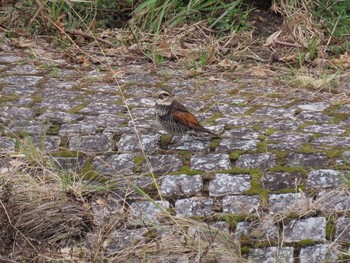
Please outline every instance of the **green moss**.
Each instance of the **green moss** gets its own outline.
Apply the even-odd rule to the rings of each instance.
[[[220,144],[221,140],[220,138],[213,138],[212,140],[211,138],[210,147],[210,152],[214,153],[219,144]]]
[[[236,150],[236,151],[231,152],[229,156],[230,159],[233,160],[237,160],[240,156],[241,155],[247,151],[240,150]]]
[[[288,214],[288,218],[291,219],[299,219],[300,218],[300,214],[296,212],[292,212]]]
[[[85,156],[85,154],[81,152],[75,151],[70,151],[66,149],[62,149],[64,150],[59,150],[61,151],[51,153],[52,156],[61,157],[81,157]]]
[[[247,221],[248,216],[246,215],[229,214],[223,213],[218,213],[220,214],[215,214],[215,219],[218,221],[224,221],[228,223],[229,227],[234,228],[236,228],[238,222],[242,222]]]
[[[304,239],[306,240],[301,240],[298,242],[298,246],[302,248],[304,247],[311,246],[315,245],[316,243],[314,240],[310,239]]]
[[[256,111],[257,110],[261,108],[261,106],[257,105],[255,105],[253,106],[243,114],[246,115],[250,115]]]
[[[239,237],[239,243],[244,246],[245,245],[251,245],[253,242],[253,238],[252,238],[249,236],[248,236],[241,234]]]
[[[328,112],[328,110],[324,113],[326,113],[330,116],[334,117],[334,123],[336,124],[340,122],[345,120],[350,117],[350,114],[348,113],[340,113],[332,112]]]
[[[34,103],[40,103],[42,100],[42,98],[38,96],[33,96],[30,98],[32,98]]]
[[[265,134],[266,136],[270,136],[271,135],[278,130],[273,128],[268,128],[267,130],[266,128]]]
[[[190,151],[182,150],[184,151],[179,151],[178,154],[182,156],[184,161],[185,167],[187,164],[187,167],[190,163],[190,161],[192,154]]]
[[[160,142],[163,143],[169,143],[171,140],[172,139],[173,135],[168,134],[166,135],[161,135],[160,138]],[[124,117],[124,114],[123,115]]]
[[[289,151],[274,151],[273,153],[275,154],[278,161],[285,161],[285,160],[289,153]]]
[[[135,156],[134,158],[135,168],[135,172],[140,172],[141,170],[142,164],[145,159],[143,158],[145,157],[139,156]]]
[[[298,171],[298,169],[293,167],[280,166],[276,166],[272,168],[267,169],[269,170],[267,171],[274,172],[293,172]]]
[[[60,125],[56,124],[52,124],[49,128],[46,133],[48,135],[58,135],[60,129]]]
[[[246,246],[241,246],[240,250],[243,255],[248,255],[250,251],[250,248]]]
[[[277,243],[273,241],[274,240],[271,240],[267,241],[259,241],[254,244],[254,247],[257,248],[264,248],[271,247],[271,245],[278,245],[273,243]]]
[[[240,168],[236,167],[228,170],[224,170],[220,171],[221,173],[236,174],[249,174],[249,173],[251,169],[245,168]]]
[[[348,262],[350,261],[350,254],[349,256],[348,252],[343,252],[343,254],[341,254],[338,258],[337,262],[345,262],[343,263]]]
[[[343,150],[337,149],[329,149],[331,150],[326,150],[325,152],[327,157],[330,158],[336,158],[340,157],[343,152]]]
[[[266,140],[267,136],[265,135],[260,135],[256,138],[261,141],[262,141]]]
[[[203,172],[201,171],[196,170],[192,170],[187,166],[183,166],[179,169],[181,170],[178,172],[170,173],[175,175],[178,174],[183,174],[192,175],[203,174]]]
[[[13,101],[17,99],[17,96],[15,95],[8,95],[4,94],[0,96],[0,103],[5,102]]]
[[[203,121],[202,122],[203,125],[208,125],[215,124],[215,120],[223,116],[223,114],[221,113],[215,113],[210,117],[208,118]]]
[[[326,231],[326,236],[327,240],[333,240],[333,239],[335,235],[335,227],[336,217],[335,215],[331,215],[327,218]]]
[[[294,188],[283,188],[285,189],[276,190],[278,191],[273,191],[273,193],[278,194],[291,193],[295,193],[296,191],[296,189]],[[299,186],[298,187],[299,189]]]
[[[74,107],[70,110],[67,112],[71,114],[76,114],[83,109],[88,105],[90,104],[86,102],[87,103],[83,103]]]
[[[80,175],[85,179],[90,180],[94,180],[99,177],[99,174],[95,171],[92,163],[90,162],[92,161],[86,161],[80,172]]]
[[[266,153],[267,151],[267,143],[264,141],[262,141],[257,144],[257,148],[256,152],[261,153]]]
[[[308,154],[309,153],[313,153],[317,152],[314,148],[313,150],[312,144],[308,143],[307,144],[303,144],[297,151],[299,153],[304,153]]]
[[[262,186],[261,181],[263,174],[259,169],[252,169],[249,173],[251,177],[251,185],[250,189],[242,193],[249,195],[257,195],[261,196],[262,200],[262,205],[264,206],[268,205],[267,204],[269,193],[269,191]]]

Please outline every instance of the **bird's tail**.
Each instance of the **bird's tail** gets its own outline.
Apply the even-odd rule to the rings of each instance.
[[[203,127],[198,131],[205,132],[212,135],[216,137],[221,137],[219,135],[213,132],[206,128]]]

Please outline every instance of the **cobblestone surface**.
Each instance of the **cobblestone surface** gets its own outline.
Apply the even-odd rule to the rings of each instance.
[[[162,75],[161,71],[151,73],[133,64],[124,69],[126,73],[120,80],[126,99],[124,103],[117,85],[103,82],[104,72],[86,71],[78,67],[62,68],[59,74],[50,74],[50,67],[42,67],[44,62],[33,64],[18,56],[2,54],[0,58],[0,135],[1,171],[5,171],[10,163],[6,158],[19,150],[21,139],[27,136],[40,151],[49,152],[59,169],[78,172],[95,172],[118,181],[119,189],[113,192],[116,200],[108,209],[97,204],[94,211],[96,224],[100,224],[116,210],[127,215],[126,229],[114,229],[106,246],[106,250],[112,253],[131,244],[147,242],[147,238],[142,235],[148,232],[148,227],[155,224],[161,225],[165,210],[179,217],[199,217],[213,226],[217,220],[231,236],[249,248],[242,256],[252,262],[262,263],[269,262],[336,262],[342,251],[349,251],[350,200],[348,192],[350,163],[350,104],[335,105],[327,96],[321,97],[307,90],[299,94],[290,94],[258,80],[243,80],[248,83],[243,85],[231,80],[214,81],[207,79],[188,78],[180,71],[174,70]],[[155,94],[160,87],[172,87],[175,95],[187,105],[204,124],[220,134],[221,138],[182,136],[175,136],[168,140],[154,119]],[[298,246],[298,242],[312,241],[309,246]],[[155,201],[147,200],[142,191]],[[339,246],[339,250],[333,250],[333,244]],[[125,102],[129,107],[132,117],[128,113]],[[133,127],[139,128],[137,135]],[[123,201],[127,200],[127,205],[122,205]]]

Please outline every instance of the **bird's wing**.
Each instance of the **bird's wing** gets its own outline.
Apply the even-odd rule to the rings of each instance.
[[[188,111],[186,107],[179,102],[175,100],[174,99],[170,112],[172,115],[175,121],[176,121],[193,129],[201,129],[204,127],[203,126],[199,124],[198,120],[196,118],[192,113]]]

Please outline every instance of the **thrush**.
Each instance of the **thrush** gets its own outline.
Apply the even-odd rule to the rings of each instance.
[[[193,114],[182,104],[174,98],[173,94],[169,91],[162,89],[158,94],[158,98],[156,102],[156,116],[157,120],[169,134],[182,134],[194,132],[202,132],[217,136],[219,136],[207,129],[201,125]]]

